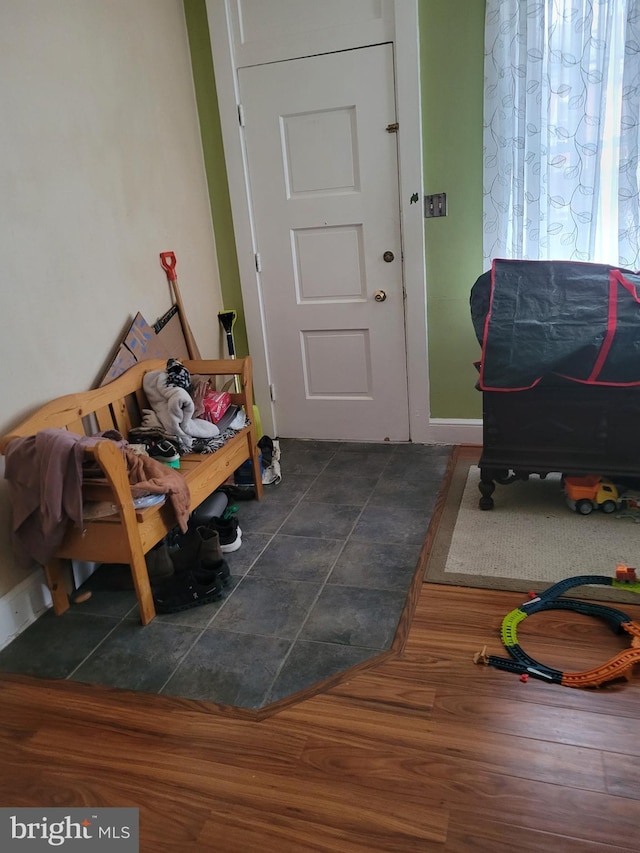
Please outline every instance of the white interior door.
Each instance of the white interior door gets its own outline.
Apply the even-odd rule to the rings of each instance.
[[[238,70],[255,237],[258,250],[260,289],[278,436],[326,439],[406,441],[409,437],[406,353],[396,134],[386,129],[396,121],[392,45],[383,45],[244,68]]]

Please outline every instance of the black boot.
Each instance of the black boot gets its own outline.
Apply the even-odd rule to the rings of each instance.
[[[147,553],[145,558],[151,584],[164,580],[173,574],[174,569],[169,550],[167,546],[166,542],[162,541],[159,546],[155,547]]]
[[[200,526],[187,534],[184,538],[180,548],[171,552],[171,558],[175,572],[179,573],[194,568],[201,563],[214,564],[223,560],[218,531],[209,527]]]
[[[154,585],[164,582],[174,574],[174,568],[170,552],[164,539],[160,544],[148,552],[145,557],[150,583]],[[130,590],[134,588],[130,565],[126,564],[103,563],[99,571],[106,584],[107,588],[114,590]]]

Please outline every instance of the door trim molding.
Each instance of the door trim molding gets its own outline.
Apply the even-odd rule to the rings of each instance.
[[[422,205],[423,187],[419,38],[418,1],[394,0],[395,29],[394,49],[395,61],[396,98],[399,125],[398,144],[401,228],[403,243],[403,268],[405,292],[405,316],[410,440],[416,443],[432,443],[430,423],[426,269],[424,223]],[[418,202],[412,202],[417,192]]]
[[[247,189],[247,175],[246,158],[238,113],[239,94],[237,72],[233,48],[232,23],[226,0],[206,0],[206,4],[224,151],[246,327],[253,364],[254,395],[260,414],[261,424],[265,433],[274,436],[273,409],[270,394],[271,381],[268,368],[263,314],[258,275],[256,268],[254,231]]]
[[[418,0],[389,0],[393,8],[395,34],[393,38],[396,88],[397,119],[400,125],[398,140],[400,211],[403,243],[407,369],[410,438],[415,443],[431,443],[435,440],[430,426],[427,333],[426,271],[422,202],[423,191],[418,11]],[[256,241],[248,190],[248,171],[242,134],[238,119],[239,96],[236,59],[234,52],[230,0],[206,0],[207,11],[235,236],[247,334],[254,366],[254,390],[264,432],[275,436],[274,410],[269,391],[271,383],[259,278],[255,264]],[[410,202],[416,192],[418,203]]]

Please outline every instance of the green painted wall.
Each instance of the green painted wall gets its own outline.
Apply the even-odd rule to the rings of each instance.
[[[420,0],[419,8],[424,178],[425,194],[447,192],[448,216],[425,221],[431,416],[443,418],[481,418],[481,395],[475,388],[477,373],[472,363],[481,355],[470,320],[469,291],[482,270],[482,153],[484,20],[485,0]]]
[[[225,310],[234,309],[238,314],[234,330],[236,353],[240,357],[248,354],[248,348],[229,192],[210,42],[205,0],[183,0],[192,62],[195,88],[215,238],[223,301]]]
[[[431,400],[431,416],[442,418],[481,418],[481,394],[474,389],[477,376],[473,363],[480,354],[471,323],[469,307],[469,291],[482,269],[482,129],[484,0],[419,0],[419,8],[425,193],[447,192],[449,216],[425,221]],[[238,355],[247,353],[240,284],[208,29],[205,0],[184,0],[220,271],[225,307],[239,310],[236,332]]]

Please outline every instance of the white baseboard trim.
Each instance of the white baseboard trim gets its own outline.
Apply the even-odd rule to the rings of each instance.
[[[454,445],[461,444],[482,445],[483,438],[482,433],[482,419],[459,419],[429,418],[428,443]]]
[[[53,605],[43,569],[39,568],[0,598],[0,651],[28,627],[43,613]],[[99,564],[91,562],[72,561],[73,578],[70,572],[66,579],[67,589],[69,593],[81,586],[96,569]]]
[[[3,649],[52,605],[51,595],[47,586],[43,569],[38,569],[0,598],[0,649]]]

